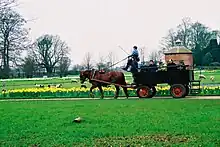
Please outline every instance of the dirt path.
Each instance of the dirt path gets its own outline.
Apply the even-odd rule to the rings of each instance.
[[[67,101],[82,100],[98,100],[101,98],[50,98],[46,99],[0,99],[0,102],[7,101]],[[183,99],[220,99],[220,96],[189,96],[185,98]],[[174,99],[171,97],[153,97],[155,98],[151,98],[154,99]],[[136,97],[131,97],[128,99],[139,99]],[[114,99],[112,98],[103,98],[106,99]],[[120,99],[127,99],[125,98],[117,98]]]

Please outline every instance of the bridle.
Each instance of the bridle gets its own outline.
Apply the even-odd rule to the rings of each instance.
[[[96,72],[94,71],[96,70],[88,70],[83,72],[82,71],[82,75],[80,75],[80,80],[84,82],[88,77],[89,81],[91,81],[91,79],[95,78],[94,77]],[[82,76],[83,78],[84,79],[81,78]]]

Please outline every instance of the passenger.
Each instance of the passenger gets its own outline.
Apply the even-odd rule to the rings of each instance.
[[[179,62],[178,69],[182,70],[186,70],[186,68],[185,64],[183,60],[180,60]]]
[[[167,70],[176,70],[177,68],[176,64],[174,63],[172,59],[170,59],[167,64]]]
[[[149,71],[152,72],[156,72],[158,69],[157,65],[155,64],[153,60],[150,60],[149,65]]]

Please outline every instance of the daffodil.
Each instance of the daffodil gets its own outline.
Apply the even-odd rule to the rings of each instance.
[[[15,89],[11,90],[3,91],[0,93],[0,97],[7,95],[8,95],[8,97],[19,95],[20,96],[32,96],[32,95],[36,96],[36,94],[39,95],[51,95],[49,94],[55,95],[61,93],[64,95],[66,94],[76,96],[76,95],[80,97],[82,95],[88,94],[88,93],[90,90],[90,88],[82,88],[78,87],[66,88],[47,87],[43,88],[27,88]],[[200,86],[201,90],[202,90],[201,93],[208,94],[220,94],[220,86]],[[170,89],[170,86],[156,86],[157,93],[164,95],[164,94],[168,94]],[[103,91],[106,92],[108,93],[106,94],[111,94],[115,92],[117,90],[113,87],[103,87]],[[130,88],[128,88],[129,93],[134,94],[136,94],[136,89]],[[97,88],[96,87],[93,91],[95,94],[99,93],[99,89]],[[198,88],[198,86],[194,86],[193,88]],[[122,91],[119,92],[122,93]]]

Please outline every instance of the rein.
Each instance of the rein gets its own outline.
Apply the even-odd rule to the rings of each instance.
[[[123,61],[127,59],[129,57],[127,57],[123,59],[107,67],[108,68],[113,67],[113,66],[118,64]]]

